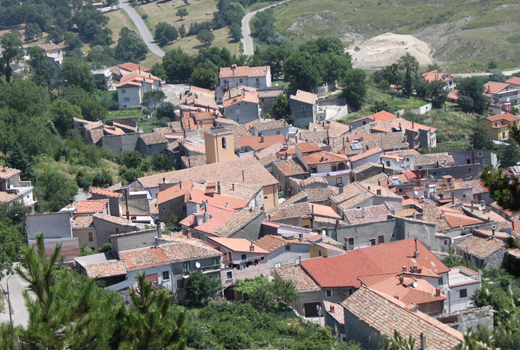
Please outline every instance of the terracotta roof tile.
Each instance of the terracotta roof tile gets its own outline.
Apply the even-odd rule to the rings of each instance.
[[[274,269],[275,275],[279,277],[282,281],[292,281],[295,285],[297,292],[301,293],[314,291],[318,291],[321,289],[305,272],[301,267],[294,265],[289,265]]]
[[[290,159],[286,160],[276,160],[273,162],[273,166],[274,166],[287,177],[289,176],[293,176],[305,174],[309,173],[304,169],[304,168],[300,161],[297,159]]]
[[[20,174],[21,174],[21,170],[16,169],[7,167],[6,166],[2,166],[1,168],[0,166],[0,179],[7,179],[15,175]]]
[[[60,46],[51,42],[51,43],[37,45],[37,47],[38,47],[46,51],[61,50],[63,50],[64,49]]]
[[[505,246],[504,242],[498,239],[494,238],[483,238],[477,237],[472,235],[456,245],[457,249],[459,249],[464,252],[481,259],[485,259],[491,255]]]
[[[19,196],[19,195],[7,193],[7,192],[0,191],[0,203],[9,203],[15,199],[20,197]]]
[[[260,160],[265,157],[269,155],[275,155],[275,159],[278,151],[280,151],[284,146],[282,143],[278,142],[257,152],[255,152],[255,156]]]
[[[317,95],[312,93],[301,90],[297,90],[297,91],[296,95],[292,95],[291,94],[290,99],[302,102],[309,104],[315,104],[317,100]]]
[[[257,136],[252,136],[240,137],[236,139],[240,147],[248,146],[256,151],[264,149],[273,145],[279,143],[285,144],[285,139],[283,135],[274,135],[270,136],[261,137]]]
[[[132,72],[136,71],[139,72],[139,71],[144,72],[148,72],[149,70],[148,68],[138,65],[134,63],[125,63],[117,66],[118,67],[127,71]]]
[[[426,341],[428,348],[434,348],[438,350],[451,350],[461,343],[464,339],[461,333],[429,316],[419,311],[413,312],[406,308],[406,304],[388,295],[365,288],[361,288],[343,302],[341,304],[348,312],[361,321],[378,331],[383,338],[392,337],[397,330],[405,339],[410,335],[414,338],[416,346],[420,346],[422,333],[426,333]]]
[[[259,131],[263,131],[276,129],[283,128],[289,128],[289,127],[288,123],[283,119],[279,119],[281,120],[274,120],[262,122],[253,125],[253,128]]]
[[[257,67],[241,66],[237,66],[233,67],[221,67],[220,70],[219,78],[243,77],[262,77],[267,76],[268,72],[268,67],[266,66]]]
[[[122,193],[114,192],[103,189],[95,188],[90,191],[92,195],[93,194],[100,195],[111,198],[122,198],[123,196],[123,194]]]
[[[346,221],[350,223],[350,225],[356,225],[374,222],[380,222],[388,220],[388,215],[391,215],[392,213],[386,205],[378,205],[376,206],[366,207],[362,209],[352,209],[344,210],[343,213],[346,219]]]
[[[422,74],[422,75],[427,82],[440,81],[441,81],[445,82],[454,79],[452,78],[454,77],[447,73],[442,73],[437,70],[432,70],[434,71],[427,72]]]
[[[140,138],[144,143],[146,145],[154,145],[159,144],[168,143],[168,141],[164,136],[164,135],[156,133],[147,133],[141,135]]]
[[[417,169],[418,166],[427,166],[436,165],[438,161],[440,166],[444,166],[444,161],[446,161],[448,166],[453,166],[455,162],[454,161],[453,156],[449,155],[446,151],[442,153],[438,153],[424,154],[416,155],[414,158],[414,165]]]
[[[85,200],[81,201],[76,204],[76,208],[74,212],[76,214],[103,213],[106,209],[108,206],[108,200],[106,199],[103,199],[99,200]]]
[[[381,149],[376,147],[377,148],[372,148],[372,149],[356,155],[355,156],[351,156],[350,159],[351,162],[355,162],[357,161],[376,154],[384,152]]]
[[[208,242],[214,242],[231,250],[237,252],[251,252],[251,246],[255,247],[254,248],[253,252],[258,253],[267,253],[269,252],[257,244],[255,244],[248,240],[243,238],[236,238],[214,237],[208,237]]]
[[[71,221],[71,225],[72,229],[82,229],[87,228],[92,226],[93,218],[93,216],[75,216]]]
[[[257,218],[262,215],[263,217],[264,212],[260,210],[255,210],[243,209],[234,216],[221,225],[215,230],[215,234],[221,237],[229,237]]]
[[[107,262],[85,266],[86,271],[88,276],[92,278],[103,278],[121,275],[126,275],[127,271],[125,266],[123,262],[118,260],[115,260]]]
[[[493,82],[489,82],[484,85],[485,92],[488,93],[495,94],[508,87],[510,85],[507,83]]]

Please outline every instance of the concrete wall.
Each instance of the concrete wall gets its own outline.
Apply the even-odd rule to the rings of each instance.
[[[474,164],[472,165],[465,165],[443,168],[432,168],[426,170],[426,176],[430,176],[437,179],[441,179],[445,175],[450,175],[456,178],[461,178],[467,180],[476,179],[480,178],[479,177],[481,165],[479,164]]]
[[[320,106],[341,106],[346,105],[346,98],[344,97],[340,97],[338,98],[330,99],[326,99],[318,100],[317,105]]]
[[[393,241],[396,228],[396,219],[392,218],[387,221],[369,223],[365,224],[342,227],[329,230],[334,236],[330,236],[339,242],[344,243],[347,236],[350,239],[354,239],[354,245],[349,247],[349,249],[357,249],[371,246],[370,239],[375,239],[377,245],[378,243],[378,237],[382,235],[385,243]]]
[[[181,220],[185,218],[187,214],[186,213],[184,199],[184,195],[183,195],[169,201],[162,203],[158,205],[159,209],[159,220],[166,223],[168,222],[172,214],[174,214]]]
[[[79,246],[87,245],[88,247],[92,249],[96,249],[97,245],[97,236],[95,231],[96,231],[94,227],[88,227],[90,228],[78,229],[73,229],[72,232],[72,236],[78,238]],[[91,235],[93,240],[91,241],[90,239]]]
[[[62,213],[50,213],[26,215],[26,231],[28,240],[35,240],[36,238],[35,233],[43,233],[44,239],[68,238],[72,238],[71,219],[71,215],[67,212]]]
[[[315,123],[315,107],[314,105],[291,99],[289,99],[290,106],[291,110],[291,115],[294,115],[296,118],[295,126],[301,128],[308,128],[310,123]],[[302,106],[305,109],[302,112]]]
[[[270,129],[272,130],[265,130],[258,132],[257,131],[254,127],[250,130],[252,135],[259,136],[266,136],[283,135],[285,139],[288,139],[289,135],[289,127]]]
[[[100,141],[99,145],[105,147],[110,151],[119,157],[125,151],[134,151],[136,148],[137,141],[142,133],[131,133],[130,134],[107,136],[103,136]]]
[[[117,198],[109,197],[102,195],[96,194],[92,194],[92,199],[108,199],[110,215],[116,216],[120,216],[123,215],[122,209],[121,206],[121,199]]]
[[[345,326],[344,333],[347,341],[353,340],[360,343],[364,349],[376,350],[380,350],[384,342],[384,339],[379,332],[364,322],[360,320],[354,315],[348,311],[349,310],[344,309]]]
[[[255,103],[247,102],[241,102],[237,103],[226,108],[225,107],[224,113],[225,117],[236,122],[240,124],[246,124],[250,122],[258,119],[259,105]]]
[[[126,226],[114,223],[107,221],[94,217],[93,220],[93,224],[96,229],[97,243],[96,249],[99,248],[105,244],[110,242],[110,236],[119,233],[123,233],[130,232],[138,230],[135,225],[131,226]]]
[[[110,236],[112,246],[112,250],[117,252],[142,248],[147,247],[151,247],[155,245],[155,237],[159,236],[156,229],[153,230],[149,230],[134,234],[124,234],[114,235]]]
[[[300,258],[303,260],[310,258],[310,246],[307,244],[287,244],[289,245],[280,248],[274,251],[269,254],[269,267],[272,269],[276,267],[292,264],[298,263]],[[290,247],[288,251],[286,247]]]
[[[492,332],[494,328],[494,323],[493,308],[490,306],[480,308],[460,311],[452,313],[440,315],[435,318],[441,322],[449,325],[462,333],[465,333],[471,329],[476,330],[479,326],[484,327]]]
[[[487,165],[493,168],[497,167],[498,160],[496,151],[488,150],[458,150],[449,152],[447,153],[453,157],[456,166],[461,165],[477,164],[477,163],[481,165],[481,171],[485,165]]]
[[[120,109],[128,109],[133,107],[137,107],[141,105],[141,87],[127,87],[125,88],[121,88],[117,89],[118,100]]]
[[[255,241],[259,239],[261,230],[261,225],[264,220],[264,215],[262,214],[256,218],[235,233],[229,237],[234,238],[243,238],[247,239],[251,241]]]
[[[424,244],[429,250],[445,251],[442,246],[443,242],[436,239],[436,225],[434,224],[416,220],[396,217],[396,240],[403,240],[412,238],[416,238]]]
[[[461,286],[455,286],[448,289],[447,295],[448,299],[446,302],[446,310],[449,312],[454,312],[467,309],[472,306],[471,296],[481,287],[481,283],[472,284]],[[460,291],[464,289],[467,291],[467,297],[461,298],[460,295]]]
[[[411,113],[412,112],[416,114],[424,114],[432,109],[432,104],[430,103],[415,109],[411,109]]]
[[[360,172],[355,172],[354,174],[355,168],[353,172],[353,177],[354,181],[359,181],[357,182],[363,181],[371,177],[379,174],[382,172],[382,168],[374,166]]]
[[[366,163],[373,163],[380,164],[380,160],[381,158],[382,152],[378,152],[380,153],[377,153],[367,157],[365,157],[356,161],[352,162],[352,169],[354,169]]]
[[[168,144],[167,142],[158,144],[150,145],[145,145],[145,144],[140,137],[137,141],[136,146],[136,150],[140,152],[142,156],[151,156],[155,153],[163,153],[163,155],[166,151],[166,147],[169,145]]]

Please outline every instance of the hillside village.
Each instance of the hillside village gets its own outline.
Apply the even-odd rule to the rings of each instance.
[[[37,233],[42,233],[46,251],[52,251],[57,243],[61,244],[64,263],[103,283],[108,290],[124,291],[137,286],[139,272],[154,286],[168,290],[179,303],[185,303],[185,282],[196,270],[222,281],[218,297],[230,300],[242,298],[235,288],[237,281],[263,275],[272,280],[291,281],[301,297],[289,306],[300,317],[330,328],[340,341],[358,341],[365,349],[377,349],[396,331],[413,337],[419,349],[452,349],[464,341],[463,333],[472,327],[493,325],[492,307],[475,308],[471,298],[482,285],[481,269],[500,268],[507,259],[520,259],[519,249],[510,247],[507,241],[520,239],[520,213],[500,207],[479,177],[485,166],[494,171],[501,166],[496,151],[473,149],[438,153],[418,151],[437,147],[436,129],[382,110],[344,124],[333,119],[316,93],[299,90],[287,96],[294,119],[292,124],[285,120],[265,119],[278,95],[288,93],[283,87],[272,86],[270,67],[222,66],[215,91],[193,86],[172,97],[176,105],[174,121],[144,134],[136,117],[96,121],[74,118],[74,127],[85,143],[104,147],[115,155],[137,150],[144,157],[159,153],[169,158],[176,170],[137,178],[129,183],[89,189],[86,198],[74,200],[57,212],[34,212],[38,198],[32,194],[32,182],[20,180],[20,169],[0,167],[0,202],[11,205],[17,202],[29,207],[26,226],[28,245],[36,245]],[[116,91],[121,110],[142,106],[144,92],[162,89],[164,84],[144,67],[131,63],[98,71]],[[516,124],[520,117],[510,113],[511,107],[518,104],[519,78],[512,78],[504,83],[487,83],[485,94],[496,114],[481,120],[495,141],[503,142],[509,140],[508,127]],[[459,98],[451,75],[434,71],[423,74],[425,80],[443,80],[450,100]],[[447,267],[442,259],[459,256],[468,266]],[[97,250],[110,243],[109,252],[81,256],[82,248]],[[520,173],[517,166],[504,170],[511,179]]]

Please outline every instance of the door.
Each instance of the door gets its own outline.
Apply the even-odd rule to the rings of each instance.
[[[317,310],[317,306],[320,306],[321,303],[319,302],[316,302],[312,303],[308,303],[304,304],[305,313],[305,317],[318,317],[319,315]]]

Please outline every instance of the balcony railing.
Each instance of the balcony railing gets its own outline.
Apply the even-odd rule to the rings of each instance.
[[[338,176],[348,174],[352,171],[349,169],[345,169],[347,170],[341,170],[333,172],[319,173],[310,173],[311,176],[318,177]]]

